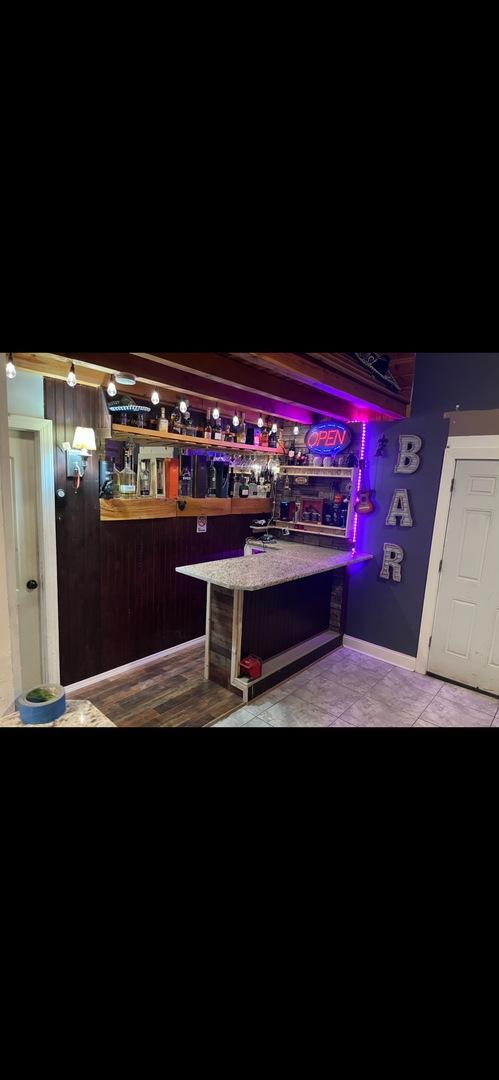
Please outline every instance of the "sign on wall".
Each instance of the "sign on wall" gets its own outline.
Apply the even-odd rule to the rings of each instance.
[[[410,506],[408,489],[396,489],[393,495],[389,511],[385,522],[387,526],[413,527],[413,521]]]
[[[412,475],[418,470],[421,463],[420,453],[422,446],[422,439],[417,435],[400,435],[398,454],[394,470],[396,474]],[[393,494],[385,522],[387,526],[393,527],[412,528],[414,523],[411,509],[408,489],[398,487]],[[385,580],[390,580],[391,573],[393,581],[400,583],[402,578],[402,563],[404,559],[404,552],[400,545],[386,542],[383,547],[383,555],[382,566],[379,577]]]
[[[395,473],[412,474],[418,470],[420,463],[419,452],[422,446],[422,439],[416,435],[399,435],[399,452],[395,469]]]
[[[308,449],[314,454],[322,456],[337,454],[346,449],[352,439],[352,432],[343,424],[333,420],[327,420],[313,426],[309,430],[305,438],[305,442]]]
[[[391,571],[395,582],[401,582],[401,565],[404,558],[404,551],[398,544],[385,543],[383,550],[383,560],[382,567],[379,577],[389,581]]]

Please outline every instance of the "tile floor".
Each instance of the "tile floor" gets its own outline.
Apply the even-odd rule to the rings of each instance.
[[[385,662],[342,647],[220,721],[213,727],[499,727],[499,700],[434,678],[389,665]]]

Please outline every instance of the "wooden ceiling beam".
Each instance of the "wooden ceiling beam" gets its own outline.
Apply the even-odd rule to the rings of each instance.
[[[228,385],[221,386],[217,383],[162,364],[154,364],[136,359],[134,355],[125,353],[91,354],[73,353],[62,357],[55,354],[15,353],[14,360],[20,370],[30,371],[60,380],[66,379],[70,363],[74,360],[78,382],[82,385],[95,387],[107,385],[108,376],[122,370],[134,372],[138,381],[134,387],[124,387],[122,392],[147,397],[151,389],[157,387],[161,398],[163,390],[172,397],[182,394],[189,397],[193,408],[207,409],[217,402],[222,408],[244,410],[249,421],[255,421],[260,414],[309,426],[317,420],[316,412],[299,404],[285,403],[262,393],[234,389]]]
[[[300,354],[294,353],[264,353],[260,352],[252,355],[273,364],[281,373],[298,380],[302,383],[322,391],[330,389],[338,398],[348,401],[362,402],[373,410],[379,410],[397,417],[406,417],[406,403],[399,395],[377,388],[372,379],[367,380],[361,376],[358,381],[341,372],[334,369],[326,363],[322,365]],[[318,360],[321,354],[309,354]]]
[[[370,387],[365,389],[351,380],[344,380],[341,387],[335,373],[295,354],[254,354],[270,361],[275,360],[276,374],[240,361],[237,354],[201,353],[98,353],[66,352],[60,355],[68,362],[74,362],[107,374],[121,370],[133,372],[138,379],[169,388],[176,392],[216,400],[304,424],[312,424],[318,415],[341,419],[345,421],[393,419],[406,415],[406,405]],[[32,356],[53,357],[58,354],[23,354]]]
[[[139,378],[169,386],[182,393],[196,393],[214,400],[232,400],[234,404],[262,411],[267,414],[305,424],[313,423],[317,416],[324,415],[349,421],[359,418],[352,406],[326,393],[320,393],[304,385],[287,380],[252,369],[232,358],[217,353],[104,353],[64,352],[65,357],[76,362],[96,367],[105,372],[120,370],[131,371]],[[171,370],[168,377],[165,372],[166,367]]]
[[[297,402],[318,414],[347,421],[398,418],[406,415],[405,406],[396,402],[388,402],[384,396],[371,391],[363,396],[358,387],[352,384],[355,392],[349,397],[334,393],[335,388],[326,371],[322,386],[317,382],[317,376],[323,372],[315,365],[316,380],[314,384],[296,380],[296,375],[284,378],[280,372],[274,373],[265,371],[246,363],[240,364],[240,358],[251,354],[227,354],[204,352],[191,353],[141,353],[132,355],[158,361],[168,366],[184,368],[191,375],[203,375],[221,384],[230,385],[239,390],[249,389],[253,392],[262,392],[262,384],[265,391],[277,401],[292,404]],[[300,360],[297,354],[274,354],[278,356],[294,356],[296,361]],[[268,354],[253,354],[266,359]]]

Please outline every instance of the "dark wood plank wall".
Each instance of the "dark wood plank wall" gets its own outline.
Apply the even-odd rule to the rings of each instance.
[[[265,590],[244,593],[242,657],[254,653],[264,661],[329,628],[333,570],[319,575],[285,583]],[[257,556],[261,558],[272,558],[269,554]]]
[[[98,481],[98,453],[91,457],[78,493],[74,493],[72,480],[66,478],[66,458],[61,446],[64,441],[72,442],[76,425],[89,426],[103,430],[100,391],[78,385],[73,391],[65,383],[46,379],[45,384],[45,416],[54,422],[55,485],[67,493],[62,501],[57,500],[56,519],[61,680],[66,685],[176,645],[204,634],[206,585],[175,573],[175,566],[241,554],[252,516],[208,518],[207,534],[196,534],[196,518],[101,524],[99,518]]]

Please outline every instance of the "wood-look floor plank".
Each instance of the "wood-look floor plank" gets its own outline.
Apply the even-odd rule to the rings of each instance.
[[[91,700],[102,712],[119,727],[204,727],[225,716],[241,705],[241,696],[217,684],[204,679],[204,650],[202,645],[197,645],[180,653],[153,662],[140,669],[115,676],[71,694],[70,698]]]

